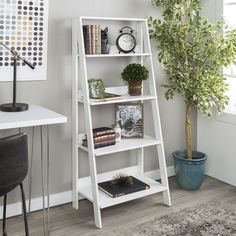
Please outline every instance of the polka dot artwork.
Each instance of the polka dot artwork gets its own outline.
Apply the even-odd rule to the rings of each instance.
[[[0,0],[0,42],[15,50],[24,58],[35,65],[35,70],[32,70],[20,60],[18,62],[18,80],[46,80],[47,51],[47,41],[48,19],[48,0]],[[12,56],[10,52],[0,45],[0,81],[12,81]]]

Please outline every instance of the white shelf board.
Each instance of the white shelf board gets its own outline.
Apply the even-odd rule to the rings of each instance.
[[[91,98],[89,104],[93,106],[97,105],[101,105],[112,104],[119,103],[132,102],[139,101],[152,100],[157,98],[154,96],[147,95],[135,96],[131,96],[127,94],[123,95],[122,94],[122,98],[109,100],[102,100],[101,98],[101,101],[93,101]],[[81,103],[85,102],[84,101],[82,97],[81,97],[77,100]]]
[[[131,194],[129,194],[115,198],[113,198],[104,193],[103,191],[99,190],[99,194],[100,206],[101,209],[108,207],[126,202],[137,199],[153,194],[161,192],[167,190],[167,187],[154,180],[144,176],[133,175],[133,176],[149,185],[150,185],[150,189],[145,190],[136,192]],[[90,201],[93,202],[92,191],[91,184],[89,184],[85,186],[80,186],[78,183],[78,193],[80,194],[86,198]]]
[[[149,136],[144,136],[144,138],[142,139],[123,139],[119,142],[115,142],[117,143],[114,145],[109,146],[101,148],[95,149],[95,156],[101,156],[119,152],[131,150],[139,148],[142,148],[155,145],[158,145],[162,143],[162,141],[160,140],[155,139]],[[88,148],[84,147],[79,141],[78,147],[84,150],[84,151],[88,151]],[[85,134],[81,134],[78,136],[82,136]]]
[[[147,20],[147,18],[122,18],[106,17],[96,17],[84,16],[79,17],[82,19],[80,20],[100,20],[104,21],[102,20],[107,21],[131,21],[142,22],[146,22]]]
[[[122,53],[111,53],[109,54],[84,54],[81,56],[85,56],[87,58],[99,58],[114,57],[138,57],[145,56],[145,57],[153,55],[150,53],[126,53],[128,54]]]

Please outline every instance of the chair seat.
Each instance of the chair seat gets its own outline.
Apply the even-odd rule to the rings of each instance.
[[[6,185],[0,186],[0,197],[1,197],[8,193],[18,186],[24,179],[24,178],[20,179],[19,179],[16,181]]]

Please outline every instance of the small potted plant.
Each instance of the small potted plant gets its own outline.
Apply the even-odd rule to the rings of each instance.
[[[183,189],[194,190],[199,188],[203,182],[205,165],[207,154],[192,149],[192,127],[191,122],[192,110],[196,109],[204,115],[210,117],[214,110],[222,112],[228,103],[228,98],[226,94],[228,87],[226,80],[222,72],[224,67],[226,67],[233,63],[236,55],[236,30],[231,30],[225,29],[224,35],[222,31],[224,24],[222,21],[214,24],[208,22],[205,16],[200,16],[201,5],[199,0],[190,0],[184,1],[174,0],[170,1],[162,0],[152,0],[153,5],[163,8],[163,20],[150,18],[149,21],[151,39],[155,42],[159,51],[158,58],[166,71],[169,80],[169,84],[163,85],[166,90],[165,95],[167,99],[172,99],[175,93],[177,93],[183,96],[186,106],[185,133],[186,137],[186,150],[178,150],[173,153],[175,164],[177,182]]]
[[[89,79],[88,82],[89,90],[89,94],[90,98],[102,98],[100,99],[104,98],[105,94],[105,87],[104,83],[102,79]]]
[[[142,94],[142,82],[143,80],[147,80],[149,75],[149,72],[146,67],[140,64],[132,63],[134,64],[129,64],[123,71],[121,74],[123,80],[128,81],[128,85],[129,93],[131,96],[138,96]]]

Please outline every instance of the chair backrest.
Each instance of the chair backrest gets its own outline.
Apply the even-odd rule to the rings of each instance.
[[[13,189],[23,181],[26,176],[28,172],[28,152],[27,135],[23,133],[18,134],[6,137],[0,139],[0,196],[4,195]]]

